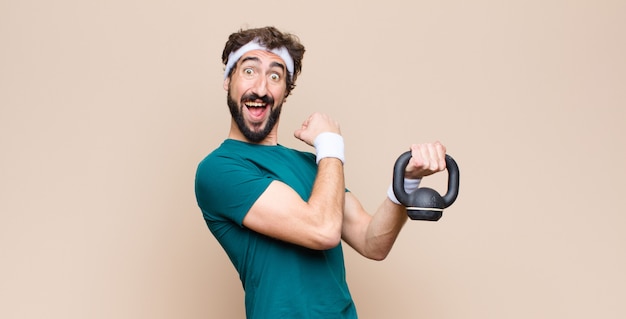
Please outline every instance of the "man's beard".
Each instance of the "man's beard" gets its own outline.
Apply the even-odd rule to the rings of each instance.
[[[246,106],[242,103],[241,108],[232,98],[229,90],[227,94],[227,102],[232,117],[245,138],[251,142],[256,143],[263,141],[267,137],[274,127],[279,119],[282,107],[282,103],[278,105],[273,109],[270,110],[270,115],[267,120],[265,126],[257,130],[254,130],[247,126],[243,115],[242,108]],[[255,96],[244,96],[241,100],[253,100],[260,99],[269,104],[273,104],[273,99],[266,96],[262,98]]]

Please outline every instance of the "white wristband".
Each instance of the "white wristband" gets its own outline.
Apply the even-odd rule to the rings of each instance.
[[[404,189],[407,194],[409,194],[416,190],[419,186],[420,185],[421,179],[413,179],[405,178],[404,181]],[[393,190],[393,185],[390,185],[388,189],[387,195],[390,200],[396,204],[401,205],[402,205],[397,199]]]
[[[316,163],[320,164],[319,163],[322,158],[332,157],[340,159],[345,164],[344,147],[344,141],[342,136],[338,134],[330,132],[323,132],[316,137],[314,141],[314,146],[316,150]]]

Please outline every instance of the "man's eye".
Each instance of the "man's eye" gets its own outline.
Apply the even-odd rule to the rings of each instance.
[[[247,68],[243,70],[244,74],[249,75],[253,74],[254,73],[253,69],[249,68]]]
[[[274,73],[270,75],[270,78],[275,81],[276,81],[280,80],[280,76],[278,74]]]

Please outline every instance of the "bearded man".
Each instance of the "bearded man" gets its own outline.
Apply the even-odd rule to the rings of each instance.
[[[296,138],[315,148],[315,153],[290,149],[279,144],[277,132],[282,107],[294,88],[296,80],[301,71],[305,49],[296,36],[271,27],[240,30],[230,35],[221,58],[225,65],[224,88],[227,92],[227,102],[232,118],[228,138],[198,164],[195,187],[197,201],[209,229],[224,249],[239,274],[245,293],[246,318],[263,319],[289,318],[306,319],[357,318],[356,308],[347,285],[342,241],[368,259],[381,260],[387,256],[407,219],[406,209],[396,199],[390,187],[385,199],[373,214],[368,213],[353,194],[346,189],[344,177],[344,143],[339,124],[326,114],[312,113],[293,134]],[[422,177],[444,170],[446,148],[440,143],[411,144],[412,158],[406,168],[405,187],[409,192],[417,187]]]

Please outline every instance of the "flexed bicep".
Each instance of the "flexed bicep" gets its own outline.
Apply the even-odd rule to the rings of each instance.
[[[334,227],[335,222],[324,211],[320,211],[320,207],[311,204],[305,201],[289,186],[279,181],[273,181],[255,202],[243,219],[244,226],[261,234],[298,245],[317,250],[330,249],[337,245],[339,236],[335,235]]]

